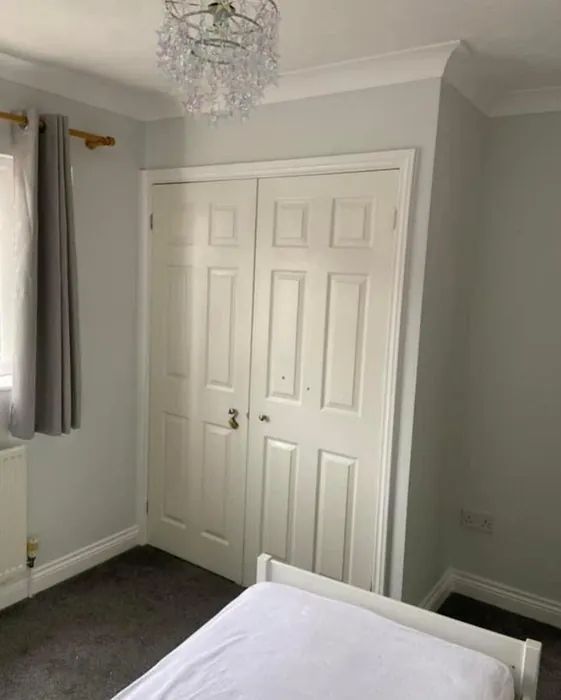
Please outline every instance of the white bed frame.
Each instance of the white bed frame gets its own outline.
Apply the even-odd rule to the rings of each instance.
[[[517,700],[536,700],[537,687],[541,649],[541,643],[531,640],[521,641],[448,618],[438,614],[419,608],[306,571],[277,561],[267,554],[263,554],[258,557],[257,568],[257,582],[273,582],[288,585],[333,599],[339,600],[366,608],[399,623],[467,648],[481,652],[502,662],[512,669]]]

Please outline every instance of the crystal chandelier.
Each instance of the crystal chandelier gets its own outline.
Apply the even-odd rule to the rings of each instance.
[[[212,121],[236,115],[246,117],[251,109],[262,99],[265,87],[276,82],[278,73],[278,29],[280,17],[275,0],[165,0],[165,14],[163,23],[158,33],[158,62],[162,70],[171,80],[186,110],[191,113],[208,115]]]

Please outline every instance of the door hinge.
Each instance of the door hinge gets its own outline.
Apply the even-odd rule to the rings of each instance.
[[[149,222],[150,230],[154,231],[153,230],[153,213],[151,213],[149,217]]]
[[[146,511],[146,515],[150,514],[149,513],[149,502],[150,501],[146,500],[145,507]]]
[[[398,219],[398,209],[394,207],[393,229],[391,230],[396,230]]]

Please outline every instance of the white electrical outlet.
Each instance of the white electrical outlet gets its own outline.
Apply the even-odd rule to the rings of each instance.
[[[476,512],[465,509],[461,509],[460,522],[463,527],[479,531],[488,534],[492,534],[494,529],[494,517],[488,514]]]

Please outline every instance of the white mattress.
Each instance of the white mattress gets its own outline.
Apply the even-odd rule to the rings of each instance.
[[[513,678],[505,665],[482,654],[454,645],[400,625],[359,607],[317,596],[298,589],[270,583],[262,583],[248,589],[214,618],[141,678],[115,697],[119,700],[210,700],[218,699],[261,700],[366,700],[514,700]]]

